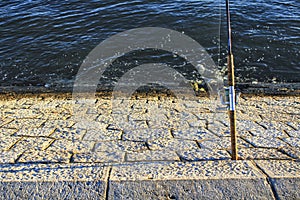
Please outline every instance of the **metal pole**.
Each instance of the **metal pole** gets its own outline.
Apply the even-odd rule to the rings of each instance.
[[[235,87],[234,66],[234,58],[232,52],[231,30],[230,18],[229,1],[230,0],[226,0],[227,23],[228,37],[228,55],[227,59],[228,69],[228,74],[229,94],[229,111],[228,111],[230,122],[231,145],[232,155],[232,160],[237,160],[238,158],[237,151],[237,140],[236,123],[236,119],[235,104],[236,106],[235,97]]]

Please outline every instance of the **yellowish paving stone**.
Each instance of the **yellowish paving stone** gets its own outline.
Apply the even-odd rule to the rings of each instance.
[[[143,141],[153,140],[158,139],[168,139],[172,138],[172,136],[170,130],[166,129],[137,129],[139,130],[134,130],[126,131],[123,133],[122,138],[124,140]]]
[[[42,113],[36,110],[28,109],[19,109],[12,111],[15,113],[9,117],[16,119],[20,118],[35,119],[41,118],[43,115]]]
[[[21,139],[21,137],[8,135],[1,135],[0,138],[0,151],[6,151],[10,149],[15,143]]]
[[[105,130],[108,126],[108,124],[102,122],[98,122],[93,119],[87,118],[85,118],[80,121],[76,122],[72,127],[78,129],[95,130]]]
[[[206,120],[202,120],[197,119],[193,120],[188,120],[189,125],[192,127],[197,127],[204,128],[208,125],[207,124]]]
[[[222,138],[211,139],[199,141],[198,142],[201,147],[201,148],[218,149],[231,149],[231,138],[229,137],[220,137]],[[247,143],[247,142],[240,138],[238,138],[237,141],[238,146],[242,148],[249,147],[254,147],[249,143]]]
[[[12,129],[4,128],[0,128],[0,137],[5,136],[9,136],[15,133],[16,131],[17,133],[17,129]]]
[[[40,137],[42,136],[46,137],[52,134],[55,130],[55,128],[48,128],[42,127],[44,128],[23,128],[19,130],[14,134],[17,136],[27,136]]]
[[[58,112],[49,112],[51,113],[46,113],[44,114],[44,118],[48,120],[66,120],[70,118],[71,116],[72,115],[68,113]]]
[[[254,136],[252,137],[248,137],[244,139],[255,147],[262,148],[278,148],[283,147],[287,145],[287,143],[286,143],[281,140],[277,138],[271,137],[258,137]]]
[[[42,126],[42,127],[49,128],[71,128],[75,123],[74,121],[70,120],[47,120]]]
[[[279,178],[283,177],[296,178],[300,177],[300,166],[298,161],[284,160],[257,160],[259,161],[255,161],[264,171],[266,173],[272,178]]]
[[[188,150],[186,151],[182,150],[177,152],[181,159],[185,161],[197,161],[214,160],[226,160],[230,159],[230,155],[227,151],[223,150],[219,150],[203,149],[191,149],[193,150]]]
[[[124,161],[125,153],[126,152],[118,151],[107,152],[103,151],[105,152],[90,152],[74,154],[72,162],[91,163],[96,163],[94,162],[101,163],[120,163]]]
[[[96,120],[96,121],[107,124],[113,123],[113,118],[110,114],[104,113],[106,114],[102,114],[98,115],[97,119]]]
[[[257,123],[254,121],[248,120],[238,119],[236,125],[238,130],[241,131],[252,131],[254,133],[263,133],[267,130],[266,129],[262,127],[264,126],[259,125],[262,123]]]
[[[203,128],[180,128],[182,129],[178,129],[172,130],[172,135],[173,133],[174,138],[188,140],[195,140],[212,139],[217,139],[218,137],[207,130]]]
[[[92,141],[107,141],[116,140],[120,140],[122,135],[122,131],[118,130],[106,130],[108,129],[103,130],[99,129],[101,130],[87,130],[86,134],[84,135],[83,140]]]
[[[279,151],[282,152],[287,155],[291,157],[292,158],[296,159],[300,159],[300,148],[288,146],[283,147],[279,148]]]
[[[125,165],[115,166],[112,168],[110,180],[119,181],[128,181],[147,180],[151,179],[152,180],[197,180],[201,179],[204,180],[217,177],[221,179],[238,178],[256,178],[258,177],[265,178],[263,174],[250,163],[250,161],[243,161],[233,162],[230,160],[226,160],[222,161],[213,161],[193,162],[191,163],[185,162],[149,163],[140,163],[133,165]]]
[[[55,140],[47,149],[47,150],[52,151],[64,151],[74,153],[90,152],[92,149],[94,145],[94,142],[86,141],[78,141],[60,140]]]
[[[214,134],[220,137],[229,136],[230,136],[230,128],[226,126],[225,126],[219,122],[215,121],[214,123],[210,124],[208,124],[208,130]]]
[[[287,138],[282,139],[290,145],[294,147],[300,148],[300,138],[298,137],[290,137],[288,138]]]
[[[57,150],[53,151],[47,150],[39,151],[41,150],[35,151],[37,150],[27,150],[29,151],[25,151],[21,156],[18,161],[20,163],[58,163],[56,162],[63,163],[69,163],[72,154],[66,151],[61,151]]]
[[[75,140],[81,140],[84,135],[85,135],[86,131],[87,130],[82,129],[72,128],[57,128],[54,133],[50,135],[53,138],[58,139]]]
[[[198,144],[194,141],[187,140],[175,139],[171,138],[173,139],[159,139],[147,142],[148,145],[151,150],[163,150],[165,149],[177,151],[178,150],[184,150],[195,149],[200,148],[196,145]]]
[[[126,161],[132,162],[143,161],[178,161],[180,160],[178,156],[175,152],[176,151],[164,150],[154,151],[146,150],[148,151],[139,152],[135,152],[127,153],[126,156]]]
[[[144,120],[144,121],[149,120],[153,119],[152,118],[152,115],[150,113],[146,113],[140,112],[141,113],[136,112],[134,113],[129,114],[129,121]]]
[[[94,151],[107,152],[121,151],[126,152],[134,152],[148,150],[148,149],[145,142],[140,142],[126,141],[122,141],[118,140],[116,141],[100,142],[95,144]]]
[[[1,117],[0,123],[0,127],[1,127],[11,122],[12,121],[14,120],[10,118],[3,117],[2,119]]]
[[[248,160],[246,159],[253,160],[265,160],[278,159],[276,160],[285,159],[292,159],[292,158],[282,153],[278,150],[277,149],[259,148],[240,148],[239,150],[238,148],[238,153],[239,159],[243,159]]]
[[[22,151],[17,152],[15,151],[1,151],[0,149],[0,164],[15,163],[16,159],[22,154]]]
[[[11,148],[10,150],[15,151],[21,151],[29,150],[33,149],[37,151],[45,149],[52,141],[52,139],[43,137],[23,137],[17,141]]]
[[[46,120],[40,119],[14,119],[14,120],[7,124],[1,127],[6,128],[18,129],[25,128],[37,128],[41,126],[45,121]]]
[[[154,129],[164,128],[169,129],[173,129],[188,128],[190,127],[187,121],[180,120],[178,121],[163,121],[155,120],[156,119],[148,121],[149,128]]]
[[[148,128],[148,125],[146,121],[126,121],[127,117],[119,119],[121,118],[118,118],[118,117],[114,119],[114,125],[118,128],[125,131],[126,130],[131,130],[144,129]]]

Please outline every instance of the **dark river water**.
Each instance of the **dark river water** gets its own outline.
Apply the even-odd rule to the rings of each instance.
[[[94,47],[106,39],[120,32],[135,28],[150,27],[162,27],[182,32],[195,40],[205,48],[221,71],[224,67],[226,62],[227,35],[226,28],[225,1],[165,0],[156,1],[136,0],[131,1],[109,0],[100,1],[92,0],[0,0],[0,86],[22,86],[63,87],[72,85],[78,70],[84,59]],[[242,0],[231,2],[231,6],[233,37],[233,52],[235,56],[237,82],[300,82],[300,0],[283,1],[275,0],[258,0],[248,1]],[[182,59],[174,59],[171,53],[151,49],[152,50],[129,53],[117,60],[106,73],[107,77],[100,80],[107,83],[117,81],[124,71],[122,67],[124,62],[131,63],[137,62],[146,63],[154,59],[171,64],[192,81],[201,77],[183,63]]]

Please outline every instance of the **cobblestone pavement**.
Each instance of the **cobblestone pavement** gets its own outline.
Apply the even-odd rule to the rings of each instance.
[[[0,99],[0,199],[25,199],[29,198],[44,199],[73,199],[79,197],[83,199],[229,199],[299,199],[300,175],[300,96],[241,96],[237,107],[238,147],[239,161],[232,161],[230,153],[230,138],[227,113],[221,110],[215,100],[199,97],[196,101],[186,100],[182,101],[165,95],[144,96],[144,95],[135,96],[130,100],[120,100],[112,102],[110,97],[101,96],[96,100],[94,108],[82,108],[80,114],[72,108],[81,108],[79,102],[73,102],[71,94],[41,94],[37,95],[2,95]]]
[[[86,110],[85,114],[93,122],[93,126],[84,124],[74,116],[72,99],[70,95],[35,95],[26,97],[2,98],[0,102],[1,113],[0,122],[0,163],[109,163],[157,161],[189,161],[230,160],[230,138],[227,113],[216,108],[215,101],[202,97],[195,101],[185,101],[181,103],[172,97],[160,96],[145,97],[141,95],[131,100],[128,104],[124,104],[124,100],[120,100],[112,111],[111,98],[99,97],[96,102],[96,109]],[[237,117],[239,156],[241,160],[300,160],[300,97],[292,96],[283,97],[275,96],[242,96],[237,107]]]

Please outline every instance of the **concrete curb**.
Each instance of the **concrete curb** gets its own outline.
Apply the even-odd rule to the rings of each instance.
[[[184,162],[169,162],[127,163],[115,165],[95,164],[56,164],[4,165],[0,166],[0,176],[2,180],[0,183],[0,193],[1,199],[26,199],[30,198],[39,199],[230,199],[300,199],[300,193],[298,189],[300,186],[300,171],[299,162],[293,161],[238,161],[225,160],[221,161],[207,161],[183,163]],[[273,169],[281,165],[279,169]]]

